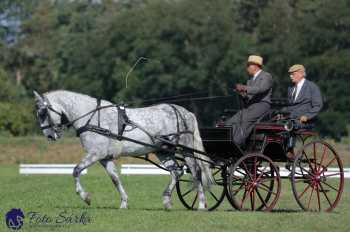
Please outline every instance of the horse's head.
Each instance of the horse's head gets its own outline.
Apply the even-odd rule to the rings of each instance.
[[[42,96],[35,91],[33,91],[33,92],[35,96],[35,105],[37,121],[43,133],[48,139],[52,140],[56,140],[60,138],[62,130],[67,123],[67,119],[65,115],[58,108],[54,108],[54,106],[50,104],[49,100],[46,97]]]

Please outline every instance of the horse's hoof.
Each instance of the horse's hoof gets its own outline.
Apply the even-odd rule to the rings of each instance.
[[[169,202],[165,203],[164,202],[164,206],[165,210],[170,210],[172,208],[172,204]]]
[[[164,207],[166,210],[170,210],[172,208],[171,199],[169,196],[164,196],[163,199],[163,203]]]
[[[90,206],[91,204],[91,194],[90,193],[86,193],[86,195],[84,199],[85,203]]]
[[[128,208],[127,203],[128,202],[122,202],[120,206],[120,209],[127,209]]]
[[[207,211],[207,204],[205,203],[206,204],[202,204],[200,203],[197,210],[200,211]]]

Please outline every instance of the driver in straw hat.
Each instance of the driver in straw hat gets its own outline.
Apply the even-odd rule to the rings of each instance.
[[[255,122],[265,114],[270,109],[272,89],[272,83],[273,83],[271,74],[262,70],[263,62],[263,57],[256,55],[250,55],[248,59],[246,66],[246,70],[249,76],[249,78],[246,85],[240,84],[235,85],[235,91],[240,94],[243,104],[242,108],[232,117],[224,123],[233,127],[233,140],[237,145],[242,146],[244,145],[247,138],[251,132]]]

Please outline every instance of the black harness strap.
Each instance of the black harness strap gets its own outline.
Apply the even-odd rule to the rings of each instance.
[[[188,130],[188,126],[184,117],[181,113],[176,107],[176,106],[172,104],[168,104],[173,110],[175,114],[176,118],[176,124],[177,122],[176,128],[177,126],[177,131],[176,133],[172,133],[167,135],[163,135],[162,137],[166,137],[173,136],[175,137],[176,144],[178,144],[179,139],[182,134],[192,134],[192,132]],[[183,126],[186,129],[183,131],[181,131],[180,126],[180,119]]]
[[[98,120],[98,125],[100,128],[100,109],[99,109],[101,105],[101,99],[100,98],[96,99],[97,101],[97,106]]]
[[[98,127],[100,127],[100,121],[101,99],[96,99],[96,108],[91,114],[91,115],[87,121],[84,126],[81,127],[76,130],[76,136],[78,137],[83,133],[87,131],[89,131],[88,125],[89,125],[92,119],[96,113],[97,111],[98,115]]]
[[[118,116],[118,135],[121,136],[122,136],[127,125],[130,124],[130,121],[127,115],[126,114],[125,108],[122,104],[122,106],[117,106]]]

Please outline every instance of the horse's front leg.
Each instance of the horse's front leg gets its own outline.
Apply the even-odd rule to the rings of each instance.
[[[206,209],[206,205],[205,198],[204,189],[201,180],[201,172],[200,167],[197,163],[195,159],[190,157],[185,157],[185,159],[186,163],[192,174],[194,187],[198,188],[197,189],[198,208],[198,210],[202,210]]]
[[[87,154],[81,161],[78,165],[76,165],[73,171],[73,176],[75,181],[76,193],[79,194],[80,198],[84,201],[89,205],[91,204],[91,194],[85,191],[82,186],[80,180],[80,175],[83,170],[95,163],[98,159],[97,155],[93,154]]]
[[[105,159],[100,161],[101,165],[103,166],[110,177],[113,183],[117,189],[119,193],[121,198],[121,202],[120,207],[122,209],[126,209],[128,206],[128,197],[123,187],[120,179],[117,173],[115,165],[113,162],[114,161],[109,159]]]

